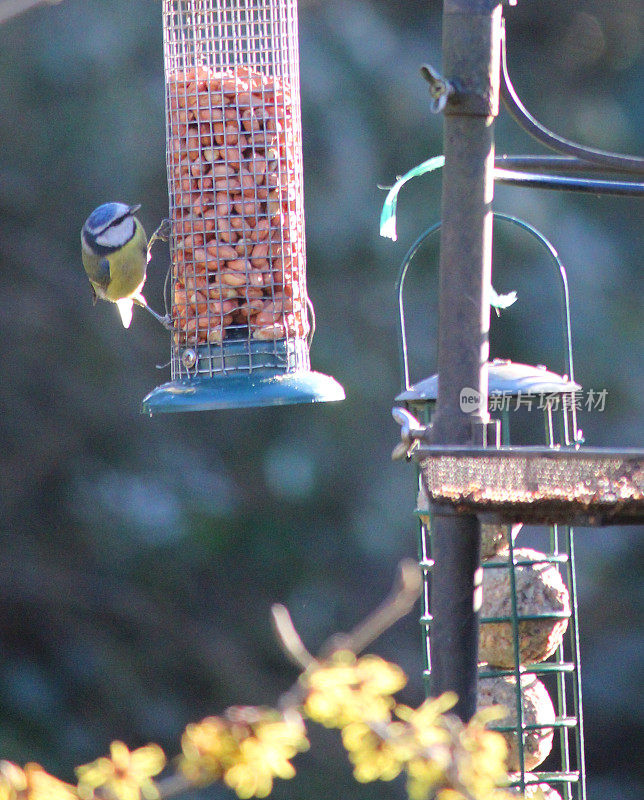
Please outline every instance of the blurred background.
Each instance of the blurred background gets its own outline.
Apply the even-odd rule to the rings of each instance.
[[[389,413],[401,383],[397,353],[395,278],[404,252],[421,231],[439,218],[440,174],[414,180],[400,193],[396,244],[377,235],[384,185],[441,149],[441,118],[431,115],[420,63],[441,64],[439,1],[299,0],[309,290],[319,318],[312,354],[314,368],[338,378],[348,397],[340,404],[149,417],[140,415],[141,398],[169,376],[169,337],[150,317],[137,310],[131,330],[123,330],[115,308],[104,302],[93,307],[80,259],[79,231],[90,210],[108,199],[144,204],[139,216],[150,233],[167,213],[161,12],[159,0],[67,0],[35,9],[0,26],[0,308],[2,379],[0,386],[0,757],[21,762],[35,760],[64,779],[73,779],[73,766],[97,758],[116,737],[135,747],[154,739],[175,754],[183,726],[232,704],[270,704],[297,677],[270,632],[269,607],[275,601],[285,602],[311,651],[336,630],[348,630],[388,592],[398,559],[417,554],[414,467],[389,460],[399,432]],[[641,447],[644,374],[642,351],[641,207],[633,200],[497,187],[495,208],[524,218],[551,238],[569,271],[576,378],[584,387],[607,391],[606,410],[580,413],[587,444]],[[642,6],[635,0],[538,0],[507,9],[509,64],[515,87],[536,118],[568,138],[609,150],[637,153],[642,150]],[[642,530],[626,528],[577,529],[577,554],[589,800],[640,798],[642,717],[638,703],[642,662]],[[492,355],[564,370],[556,279],[543,253],[521,232],[499,222],[495,242],[494,285],[501,292],[517,289],[519,301],[492,323]],[[314,729],[312,751],[297,758],[298,777],[275,787],[276,798],[403,798],[402,783],[357,786],[335,734]],[[434,242],[420,252],[408,279],[407,302],[412,381],[436,371],[437,247]],[[415,612],[380,639],[373,650],[400,663],[411,678],[403,699],[422,702],[420,631]],[[497,153],[542,153],[502,112],[498,124]],[[159,308],[169,256],[160,245],[149,272],[146,295]],[[215,787],[199,796],[229,798],[230,792]]]

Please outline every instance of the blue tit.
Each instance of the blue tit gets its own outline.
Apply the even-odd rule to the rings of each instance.
[[[145,231],[139,220],[134,215],[141,205],[130,206],[123,203],[111,202],[97,207],[85,221],[81,231],[82,261],[91,285],[94,303],[99,299],[116,303],[124,326],[128,328],[131,322],[134,303],[146,309],[167,328],[170,320],[151,310],[141,292],[146,279],[146,270],[150,255],[150,247],[155,240],[164,238],[160,228],[148,243]]]

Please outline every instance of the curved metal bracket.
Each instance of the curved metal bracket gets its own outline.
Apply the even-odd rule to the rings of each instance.
[[[564,332],[566,373],[571,381],[575,380],[573,358],[569,291],[566,270],[554,246],[543,234],[530,224],[514,216],[498,212],[493,212],[494,219],[506,221],[518,226],[535,238],[547,251],[557,269],[561,284],[562,310],[562,321]],[[403,293],[405,279],[411,262],[422,244],[442,227],[439,221],[423,232],[410,247],[401,264],[396,284],[396,289],[398,296],[399,318],[399,350],[402,376],[403,380],[403,391],[407,391],[410,387],[407,343]]]
[[[505,25],[503,20],[501,30],[501,97],[508,111],[520,127],[542,144],[558,153],[576,157],[606,169],[618,170],[638,174],[644,174],[644,158],[607,152],[584,146],[570,141],[552,132],[534,118],[527,110],[518,96],[510,79],[507,66]]]

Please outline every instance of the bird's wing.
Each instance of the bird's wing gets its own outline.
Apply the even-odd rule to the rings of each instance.
[[[110,266],[108,258],[101,258],[98,263],[98,268],[95,275],[92,276],[92,282],[98,285],[106,291],[110,282]]]

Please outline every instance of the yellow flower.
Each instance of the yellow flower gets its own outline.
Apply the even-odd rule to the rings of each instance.
[[[391,695],[405,685],[406,679],[401,669],[375,656],[367,656],[357,659],[352,653],[335,653],[329,661],[306,672],[301,679],[306,691],[306,697],[303,706],[307,717],[327,727],[342,728],[353,721],[386,722],[390,720],[391,710],[395,704]]]
[[[180,769],[187,779],[196,784],[210,783],[222,777],[225,765],[237,751],[237,744],[231,734],[230,727],[225,720],[215,717],[209,717],[198,723],[188,724],[181,740],[183,754],[180,761]]]
[[[262,746],[255,737],[249,737],[240,744],[239,755],[235,762],[224,774],[224,782],[234,790],[240,798],[265,797],[272,791],[273,781],[273,774],[269,765],[266,761]],[[285,777],[292,777],[294,771],[291,766],[291,773]]]
[[[400,705],[396,706],[395,712],[398,717],[406,722],[409,727],[411,739],[414,747],[413,754],[428,757],[444,759],[444,750],[449,747],[452,740],[452,734],[444,716],[445,711],[452,707],[456,701],[456,696],[451,693],[446,693],[438,698],[425,700],[418,709],[413,709]]]
[[[286,779],[292,777],[296,772],[288,760],[292,758],[299,752],[307,751],[309,744],[301,718],[290,720],[276,720],[266,719],[254,727],[254,733],[263,750],[265,761],[275,776]]]
[[[430,727],[441,723],[442,715],[451,709],[457,703],[457,697],[455,693],[451,692],[446,692],[437,698],[431,698],[424,701],[417,709],[413,709],[400,705],[396,709],[396,714],[402,719],[409,722],[416,728]]]
[[[410,800],[427,800],[440,785],[444,785],[446,777],[445,770],[449,763],[448,757],[443,764],[437,759],[413,758],[407,763],[407,789]]]
[[[225,783],[232,788],[242,800],[252,797],[266,797],[272,790],[274,777],[289,779],[295,775],[295,770],[289,760],[299,752],[308,749],[309,745],[302,720],[297,714],[287,719],[275,712],[268,709],[248,708],[228,709],[234,736],[238,740],[239,750],[223,775]]]
[[[23,769],[10,762],[2,761],[0,765],[0,800],[76,800],[77,795],[74,787],[61,781],[47,773],[42,767],[34,763],[28,763]]]
[[[398,745],[400,723],[390,723],[384,727],[382,737],[366,723],[355,722],[348,725],[342,729],[342,737],[343,743],[348,752],[350,761],[354,764],[354,776],[357,781],[365,783],[377,780],[391,781],[401,773],[406,758],[401,757],[401,751]]]
[[[502,782],[506,776],[506,767],[507,745],[503,736],[499,733],[487,730],[480,724],[480,720],[475,717],[462,731],[459,736],[461,748],[457,751],[456,764],[460,781],[470,789],[471,793],[478,797],[488,797]]]
[[[78,796],[74,787],[61,781],[50,775],[37,764],[33,763],[27,763],[24,768],[28,789],[27,796],[29,800],[74,800]]]
[[[110,744],[110,758],[102,757],[91,763],[77,768],[78,781],[78,794],[83,800],[92,798],[95,790],[102,786],[111,795],[118,800],[157,800],[159,793],[152,778],[161,772],[165,765],[165,757],[161,748],[154,743],[130,752],[126,745],[118,740]]]
[[[357,661],[356,670],[359,681],[373,694],[386,695],[391,695],[401,690],[406,684],[406,677],[401,668],[374,655],[366,655]]]
[[[273,710],[251,707],[233,707],[227,710],[225,718],[214,717],[208,718],[197,724],[188,726],[182,740],[183,756],[180,765],[181,771],[191,782],[204,784],[223,778],[224,782],[234,790],[240,798],[265,797],[272,791],[274,777],[289,779],[295,775],[295,770],[289,760],[299,752],[308,749],[309,745],[301,717],[295,713],[287,718]]]

